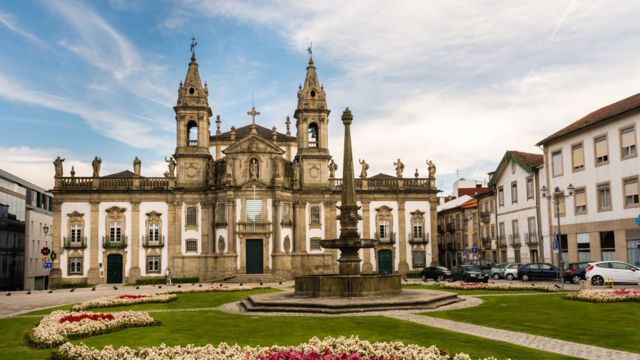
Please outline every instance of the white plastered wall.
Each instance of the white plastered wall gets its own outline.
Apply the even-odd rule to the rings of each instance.
[[[90,232],[91,226],[91,206],[89,202],[64,202],[61,206],[61,226],[60,249],[62,249],[59,255],[60,259],[60,266],[63,278],[70,277],[86,277],[88,272],[90,262],[91,242],[91,236]],[[70,235],[67,233],[69,214],[75,211],[82,214],[84,214],[84,234],[87,238],[87,247],[84,251],[83,256],[83,270],[82,274],[69,276],[67,272],[68,268],[68,255],[69,251],[64,250],[64,238]],[[100,237],[98,243],[102,242]]]

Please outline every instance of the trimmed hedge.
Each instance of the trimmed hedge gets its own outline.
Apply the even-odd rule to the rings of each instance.
[[[136,280],[135,285],[164,285],[166,282],[164,277],[154,277],[152,278],[143,278]],[[199,283],[199,277],[184,277],[182,278],[172,278],[171,280],[173,284],[194,283]]]

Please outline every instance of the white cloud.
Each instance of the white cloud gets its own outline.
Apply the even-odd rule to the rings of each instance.
[[[19,27],[18,26],[14,16],[12,14],[0,12],[0,24],[4,25],[8,29],[30,40],[39,45],[42,45],[43,43],[40,38],[25,30]]]

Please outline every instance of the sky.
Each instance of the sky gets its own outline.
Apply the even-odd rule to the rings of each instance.
[[[347,105],[355,116],[352,127],[354,159],[365,159],[370,165],[369,174],[394,173],[393,162],[400,158],[405,165],[405,176],[426,175],[426,159],[437,163],[437,186],[448,193],[457,177],[482,180],[496,167],[506,150],[541,152],[536,142],[600,107],[640,92],[640,3],[629,1],[523,1],[515,0],[421,1],[215,1],[197,0],[175,1],[24,1],[0,2],[0,167],[45,188],[53,187],[53,158],[64,156],[66,176],[73,165],[78,176],[91,176],[90,161],[97,155],[103,159],[102,174],[131,169],[135,155],[142,160],[142,176],[161,176],[166,169],[164,158],[175,152],[175,106],[178,85],[186,73],[192,35],[197,41],[196,53],[202,80],[208,83],[210,104],[214,115],[221,115],[223,131],[248,124],[252,100],[260,113],[258,124],[284,132],[286,117],[294,114],[298,85],[304,81],[308,44],[312,44],[314,61],[330,107],[329,152],[342,164],[343,128],[339,116]]]

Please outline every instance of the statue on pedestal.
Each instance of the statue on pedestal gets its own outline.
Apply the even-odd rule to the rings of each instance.
[[[171,156],[168,160],[165,156],[165,160],[168,164],[168,177],[175,177],[175,172],[176,162],[174,158],[172,157]]]
[[[93,168],[93,177],[99,177],[100,169],[101,169],[101,165],[102,159],[97,156],[96,156],[91,163]]]
[[[58,156],[54,161],[53,163],[55,168],[55,177],[62,177],[63,175],[63,163],[65,160],[64,158],[60,158],[60,156]]]
[[[396,173],[396,177],[398,178],[402,178],[402,174],[404,170],[404,164],[400,161],[402,160],[398,159],[397,162],[392,163],[397,167],[395,167]]]
[[[329,164],[329,177],[331,178],[335,178],[335,172],[337,171],[338,167],[339,166],[335,163],[333,159],[332,158]]]
[[[369,166],[364,160],[360,159],[359,162],[360,163],[362,167],[361,171],[360,178],[365,179],[368,177],[368,172]]]

